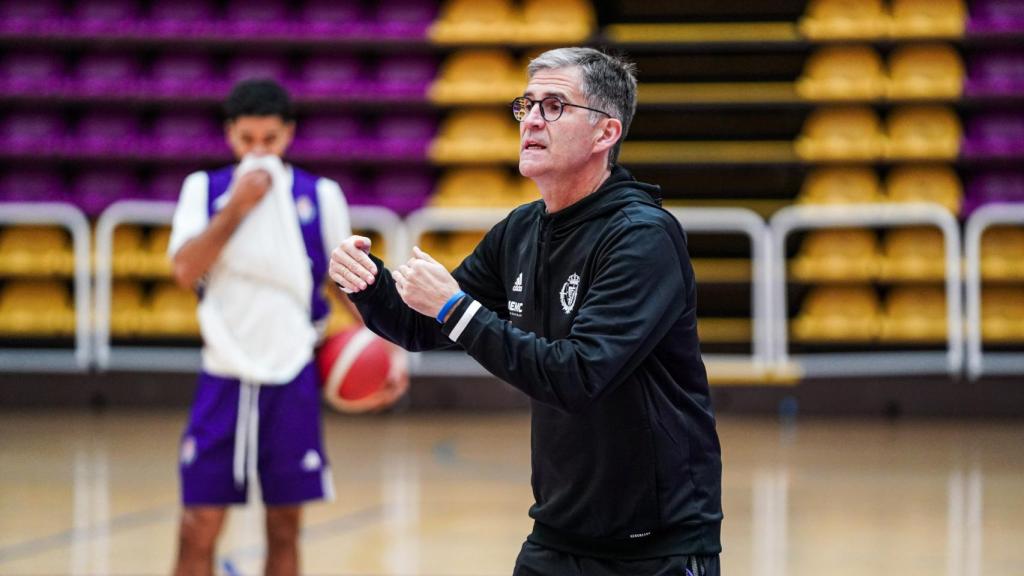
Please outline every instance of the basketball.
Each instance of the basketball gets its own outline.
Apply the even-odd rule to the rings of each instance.
[[[353,327],[328,337],[318,353],[317,360],[325,400],[333,407],[344,412],[358,411],[358,401],[366,398],[383,388],[391,366],[390,349],[387,342],[364,327]]]

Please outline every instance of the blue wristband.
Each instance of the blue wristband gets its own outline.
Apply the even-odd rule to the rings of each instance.
[[[443,324],[445,318],[449,312],[461,298],[466,296],[465,291],[460,290],[453,294],[450,298],[441,308],[436,318],[437,322]]]

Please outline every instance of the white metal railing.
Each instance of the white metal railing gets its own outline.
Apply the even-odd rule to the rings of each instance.
[[[776,364],[781,367],[788,366],[792,360],[801,367],[803,374],[810,376],[858,376],[892,374],[900,375],[945,372],[955,375],[960,372],[963,362],[963,328],[960,274],[960,238],[957,220],[944,208],[932,203],[908,203],[890,204],[863,204],[816,206],[791,206],[782,209],[771,218],[770,225],[773,236],[771,290]],[[922,225],[939,227],[943,235],[945,252],[945,279],[947,314],[947,343],[945,355],[937,357],[933,353],[908,351],[823,354],[806,354],[791,358],[788,348],[787,281],[786,276],[786,241],[789,234],[797,230],[830,228],[911,226]],[[945,367],[936,369],[937,362]]]
[[[972,380],[979,378],[985,373],[1004,375],[1013,374],[1024,374],[1024,352],[984,352],[982,338],[981,299],[982,278],[981,269],[981,238],[984,232],[992,226],[1004,224],[1014,224],[1024,226],[1024,204],[997,203],[983,206],[971,215],[965,226],[965,257],[966,261],[965,278],[967,331],[966,335],[967,375]]]
[[[96,319],[94,334],[97,368],[104,370],[155,370],[192,372],[200,367],[199,348],[176,348],[137,346],[115,348],[111,346],[110,327],[111,310],[113,239],[115,229],[121,224],[169,225],[173,218],[175,203],[148,201],[119,201],[107,208],[97,221],[97,252],[95,309]],[[388,247],[388,259],[395,261],[405,242],[405,226],[396,214],[385,208],[373,206],[349,206],[349,212],[352,228],[372,230],[384,238]]]
[[[65,227],[71,232],[73,247],[74,267],[75,346],[72,354],[60,350],[34,349],[0,350],[0,364],[4,371],[37,371],[68,372],[88,370],[91,360],[89,332],[90,328],[90,230],[88,220],[78,208],[70,204],[57,202],[39,203],[0,203],[0,224],[57,224]]]

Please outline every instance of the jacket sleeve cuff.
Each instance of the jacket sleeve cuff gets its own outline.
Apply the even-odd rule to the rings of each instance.
[[[472,321],[482,308],[481,304],[467,295],[456,306],[442,326],[442,332],[453,342],[458,343],[460,338],[465,334]]]
[[[377,274],[374,279],[374,283],[367,286],[367,288],[358,292],[347,294],[351,301],[356,303],[369,301],[376,292],[381,283],[381,278],[386,270],[383,262],[377,257],[372,254],[369,254],[370,259],[373,261],[377,268]]]

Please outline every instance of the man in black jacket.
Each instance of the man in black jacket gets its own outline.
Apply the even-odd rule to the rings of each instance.
[[[512,113],[521,125],[520,173],[538,183],[543,199],[517,208],[492,229],[452,274],[418,248],[406,264],[386,275],[380,260],[369,254],[370,240],[354,235],[332,252],[331,276],[356,304],[369,328],[411,351],[459,346],[495,375],[532,398],[533,528],[518,557],[514,575],[717,575],[721,518],[721,454],[696,329],[694,277],[680,224],[660,206],[660,188],[637,181],[615,161],[635,110],[635,66],[587,47],[547,51],[530,63],[527,90],[512,102]]]

